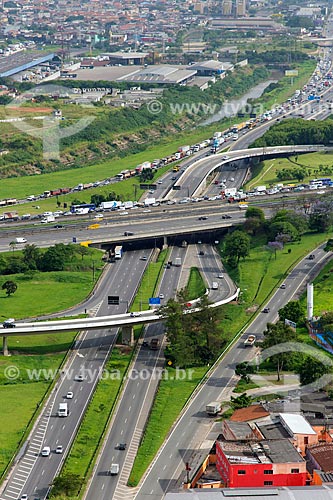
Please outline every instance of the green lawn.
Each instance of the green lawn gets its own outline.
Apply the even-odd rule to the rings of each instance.
[[[48,388],[48,384],[43,382],[27,384],[5,385],[0,384],[0,395],[1,405],[3,409],[1,413],[0,438],[1,445],[0,462],[0,479],[12,457],[16,452],[20,444],[28,425],[44,395]],[[19,412],[18,409],[18,401],[19,403]],[[2,372],[2,365],[0,369]]]
[[[285,185],[289,183],[299,183],[296,178],[286,181],[280,181],[277,177],[277,172],[283,169],[288,169],[299,168],[299,166],[292,163],[286,158],[275,158],[277,159],[265,160],[263,168],[257,167],[251,180],[246,183],[244,187],[245,190],[250,190],[259,185],[265,185],[269,186],[281,182]],[[298,163],[306,168],[306,173],[308,173],[302,182],[306,182],[317,177],[323,177],[332,176],[333,172],[333,152],[321,153],[322,152],[298,155],[297,160]],[[295,161],[295,157],[289,157],[294,161]]]
[[[258,385],[253,382],[246,382],[242,379],[240,379],[237,384],[233,392],[242,394],[248,390],[253,389],[259,387]]]
[[[333,261],[328,262],[313,282],[314,286],[314,316],[321,316],[324,312],[333,310],[332,294],[333,286]],[[306,298],[305,293],[302,298],[302,302],[305,311],[306,305]]]
[[[170,380],[162,379],[157,393],[152,411],[150,415],[149,423],[146,429],[142,443],[139,448],[128,483],[129,486],[136,486],[163,442],[172,425],[191,394],[195,388],[207,371],[207,367],[195,367],[192,373],[188,371],[189,376],[184,380],[173,380],[176,370],[167,367],[167,377]]]

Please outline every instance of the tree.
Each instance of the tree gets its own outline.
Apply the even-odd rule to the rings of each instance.
[[[228,259],[234,259],[237,265],[241,257],[245,258],[249,254],[250,248],[250,238],[247,234],[242,231],[237,230],[232,233],[226,236],[225,241],[224,252]]]
[[[324,251],[329,252],[329,251],[333,251],[333,239],[329,239],[327,242],[325,248],[324,246]]]
[[[315,381],[325,374],[329,373],[330,370],[328,366],[326,366],[318,361],[318,360],[308,356],[303,362],[299,368],[299,372],[301,385],[309,384]]]
[[[245,217],[246,219],[250,219],[254,218],[258,219],[262,222],[266,221],[265,220],[265,215],[262,209],[261,209],[257,207],[248,207],[245,213]]]
[[[51,493],[52,497],[59,495],[76,496],[81,487],[83,481],[81,477],[76,474],[67,473],[60,476],[55,477],[53,483]]]
[[[268,323],[266,329],[264,332],[263,350],[286,342],[291,342],[297,339],[297,335],[295,331],[289,326],[284,324],[282,321],[278,321],[276,324]],[[277,376],[277,380],[280,381],[280,374],[283,368],[288,353],[278,353],[271,356],[272,361],[276,362]]]
[[[290,301],[283,307],[278,311],[280,321],[285,321],[283,320],[288,319],[298,324],[302,323],[304,319],[304,312],[301,305],[300,301]]]
[[[34,270],[38,269],[39,262],[40,258],[40,249],[33,244],[26,244],[23,250],[23,259],[25,263],[29,269]]]
[[[2,290],[6,290],[6,294],[8,297],[16,292],[17,288],[18,288],[16,283],[10,280],[7,280],[2,286]]]
[[[237,397],[231,397],[231,407],[232,405],[233,409],[237,409],[247,407],[251,404],[252,400],[250,396],[249,396],[245,393],[244,393]]]

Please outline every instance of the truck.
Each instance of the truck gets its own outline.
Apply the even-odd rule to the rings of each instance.
[[[160,344],[160,340],[157,338],[152,338],[150,342],[150,349],[152,350],[156,350],[158,349]]]
[[[186,156],[184,155],[190,150],[190,146],[188,145],[184,145],[186,146],[182,146],[178,148],[178,152],[182,154],[182,156]]]
[[[53,215],[49,215],[49,216],[44,217],[41,219],[41,223],[48,223],[55,222],[55,217]]]
[[[176,267],[180,267],[182,265],[182,261],[181,257],[176,257],[173,263],[173,265]]]
[[[206,413],[210,416],[216,416],[221,410],[221,403],[217,401],[213,401],[206,405]]]
[[[109,473],[111,476],[118,475],[119,471],[119,464],[113,463],[112,463],[110,467],[110,469]]]
[[[257,186],[253,189],[257,192],[265,192],[267,188],[266,189],[266,185],[260,185],[262,186]]]
[[[122,246],[116,246],[115,249],[115,259],[118,260],[122,258]]]
[[[154,198],[146,198],[144,201],[144,205],[147,206],[148,206],[152,205],[156,203],[156,199]]]
[[[237,192],[237,188],[227,188],[220,194],[222,194],[226,197],[235,196]]]
[[[125,210],[128,209],[132,209],[134,205],[133,201],[125,201],[123,207],[124,205]]]
[[[100,207],[100,208],[104,210],[107,209],[115,209],[122,205],[121,204],[121,203],[122,202],[113,200],[114,201],[109,201],[101,202]]]
[[[58,412],[58,416],[61,417],[67,417],[68,415],[68,404],[66,403],[59,403]]]
[[[251,334],[245,339],[244,344],[245,347],[249,346],[253,346],[254,345],[256,340],[256,336],[252,334]]]
[[[26,238],[22,237],[16,237],[15,239],[15,243],[20,244],[27,243],[27,242]]]

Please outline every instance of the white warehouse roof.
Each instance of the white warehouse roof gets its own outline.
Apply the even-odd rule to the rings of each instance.
[[[279,416],[281,422],[283,426],[289,430],[291,434],[302,434],[315,435],[316,433],[306,419],[301,415],[296,414],[280,413]]]

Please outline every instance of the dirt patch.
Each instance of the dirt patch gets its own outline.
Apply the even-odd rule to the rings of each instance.
[[[256,304],[253,305],[246,309],[246,314],[252,314],[257,311],[257,310],[259,306]]]

